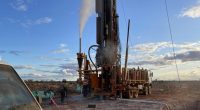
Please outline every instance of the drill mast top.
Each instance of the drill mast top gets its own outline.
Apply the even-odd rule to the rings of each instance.
[[[118,17],[116,9],[116,0],[96,0],[96,12],[98,16],[97,19],[97,41],[96,41],[99,46],[98,47],[96,57],[96,61],[97,67],[101,67],[105,65],[119,66],[121,65],[120,58],[121,57],[120,50],[121,50],[120,47],[119,28],[118,23]]]

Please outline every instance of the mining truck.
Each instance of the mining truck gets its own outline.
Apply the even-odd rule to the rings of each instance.
[[[151,79],[153,73],[146,69],[139,69],[141,68],[133,69],[129,69],[127,64],[128,60],[128,43],[129,37],[130,19],[129,22],[127,36],[125,66],[126,67],[122,68],[121,61],[121,46],[119,34],[119,25],[118,21],[119,17],[117,13],[117,9],[116,8],[117,4],[116,0],[96,0],[96,11],[97,15],[96,20],[96,44],[89,47],[88,51],[88,55],[81,51],[81,44],[82,38],[80,35],[80,48],[77,54],[78,65],[78,69],[79,77],[77,81],[80,84],[86,84],[89,86],[83,89],[83,91],[87,91],[94,95],[98,95],[106,97],[126,97],[128,98],[137,97],[140,92],[146,95],[151,93],[151,86],[152,88]],[[96,51],[95,63],[92,59],[90,54],[92,49]]]

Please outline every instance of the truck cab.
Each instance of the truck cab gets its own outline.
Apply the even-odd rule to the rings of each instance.
[[[33,96],[29,89],[22,79],[19,76],[12,66],[4,64],[0,64],[0,108],[3,110],[42,110],[41,106],[39,104]]]

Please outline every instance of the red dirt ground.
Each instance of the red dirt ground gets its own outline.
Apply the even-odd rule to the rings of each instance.
[[[43,101],[42,106],[45,110],[169,110],[200,110],[200,81],[186,81],[182,82],[164,81],[157,81],[159,82],[154,82],[153,85],[152,94],[147,96],[141,95],[137,98],[136,99],[124,100],[119,99],[117,100],[104,100],[84,98],[80,95],[75,94],[73,93],[72,95],[73,87],[72,85],[71,88],[71,93],[67,99],[64,104],[60,104],[59,94],[58,93],[57,98],[54,98],[55,102],[58,104],[57,107],[54,105],[50,105],[49,106],[48,101]],[[39,85],[41,86],[36,86],[39,84],[35,83],[31,83],[33,84],[27,84],[32,88],[30,89],[35,90],[34,86],[39,87],[48,84],[48,86],[53,86],[47,83],[41,84]],[[88,104],[92,104],[97,105],[95,109],[88,108]],[[56,89],[56,85],[54,84],[54,85]]]

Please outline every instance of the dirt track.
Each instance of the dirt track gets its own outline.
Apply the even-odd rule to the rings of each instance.
[[[61,110],[168,110],[166,109],[175,110],[200,110],[200,82],[180,82],[181,86],[180,88],[179,82],[154,82],[153,87],[152,94],[147,96],[140,95],[139,98],[135,99],[127,100],[120,100],[122,99],[116,100],[107,100],[87,99],[81,97],[83,96],[77,95],[70,95],[64,105],[59,105],[59,100],[57,97],[54,101],[58,104],[58,108],[54,105],[48,105],[47,103],[42,105],[44,109],[45,110],[55,110],[59,108]],[[92,104],[96,105],[96,109],[94,109],[88,108],[88,104]]]

